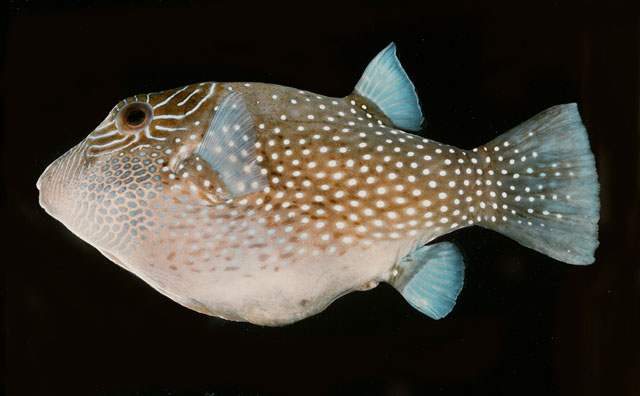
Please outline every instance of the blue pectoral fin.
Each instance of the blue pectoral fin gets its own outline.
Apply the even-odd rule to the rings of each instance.
[[[385,115],[391,120],[395,127],[406,130],[417,131],[421,129],[423,118],[415,88],[408,76],[402,67],[396,55],[395,44],[391,43],[374,58],[367,67],[355,88],[356,93],[376,104]]]
[[[464,266],[463,257],[460,251],[453,243],[443,242],[431,245],[423,246],[412,251],[398,263],[399,274],[391,283],[414,308],[434,319],[440,319],[450,313],[463,286],[464,280]]]
[[[264,190],[268,185],[267,177],[261,174],[261,170],[256,161],[255,145],[256,135],[251,116],[240,95],[236,93],[231,93],[222,102],[212,119],[203,139],[194,152],[204,159],[219,174],[222,181],[230,194],[229,199]]]

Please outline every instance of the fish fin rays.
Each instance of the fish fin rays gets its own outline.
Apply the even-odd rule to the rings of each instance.
[[[598,246],[598,226],[600,206],[598,177],[594,157],[591,151],[587,134],[576,105],[576,103],[554,106],[542,112],[485,145],[484,149],[495,154],[499,161],[491,161],[497,169],[494,178],[494,186],[503,190],[497,194],[494,209],[494,221],[484,221],[481,225],[504,234],[524,245],[563,262],[580,265],[593,263],[595,250]]]
[[[395,44],[391,43],[370,62],[356,86],[354,92],[375,104],[392,122],[395,127],[406,130],[419,131],[424,120],[420,107],[418,97],[413,84],[402,67],[396,55]]]
[[[448,242],[442,242],[417,248],[408,253],[397,265],[399,274],[391,283],[414,308],[434,319],[440,319],[450,313],[463,286],[465,268],[462,254],[455,244]]]
[[[206,161],[218,174],[222,182],[228,191],[228,198],[234,198],[264,190],[269,185],[256,161],[256,154],[255,150],[256,136],[251,116],[241,96],[236,93],[230,93],[220,104],[207,129],[203,139],[196,149],[194,153]]]

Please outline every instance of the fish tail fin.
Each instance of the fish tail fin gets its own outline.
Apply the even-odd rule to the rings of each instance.
[[[486,191],[491,197],[480,225],[507,235],[521,244],[561,261],[571,264],[586,265],[594,262],[594,253],[598,245],[599,187],[594,157],[590,149],[588,137],[575,103],[551,107],[474,151],[489,179],[485,181]]]

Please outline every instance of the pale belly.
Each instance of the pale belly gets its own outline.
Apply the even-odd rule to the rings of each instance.
[[[347,249],[314,249],[315,242],[295,244],[295,260],[285,260],[288,245],[277,242],[282,239],[269,235],[268,229],[258,223],[259,217],[248,219],[246,226],[235,232],[246,233],[246,228],[255,227],[258,235],[264,235],[264,240],[257,238],[250,244],[240,242],[234,246],[234,233],[229,230],[219,239],[205,231],[197,234],[200,239],[178,239],[165,245],[156,241],[155,246],[141,246],[124,259],[117,258],[124,267],[131,271],[172,300],[199,312],[232,320],[245,321],[265,325],[284,325],[321,312],[335,299],[354,290],[366,290],[392,278],[394,267],[412,248],[433,238],[426,229],[418,238],[402,239],[390,241],[376,241],[370,245],[359,244]],[[174,252],[186,252],[179,255]]]

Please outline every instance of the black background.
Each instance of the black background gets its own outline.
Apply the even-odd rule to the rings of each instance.
[[[640,395],[639,331],[640,303],[639,149],[640,15],[631,2],[570,2],[539,1],[516,5],[512,2],[412,3],[406,1],[253,3],[238,1],[54,2],[10,1],[2,19],[2,108],[1,178],[3,298],[3,390],[8,395],[448,395],[468,394],[549,395]],[[600,244],[594,265],[583,267],[566,265],[522,247],[503,236],[474,226],[443,237],[459,244],[466,254],[467,280],[453,313],[436,322],[413,310],[390,285],[343,297],[319,315],[283,328],[266,328],[208,317],[182,308],[109,261],[46,214],[38,205],[35,181],[48,164],[89,133],[119,99],[135,94],[168,89],[199,81],[255,81],[277,83],[333,96],[348,95],[371,58],[391,41],[396,41],[399,58],[418,89],[427,123],[422,134],[438,141],[472,149],[547,107],[577,101],[589,134],[602,182]]]

